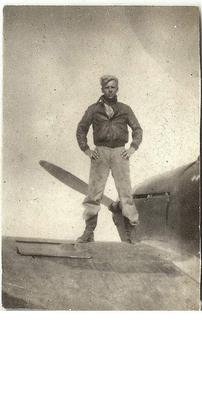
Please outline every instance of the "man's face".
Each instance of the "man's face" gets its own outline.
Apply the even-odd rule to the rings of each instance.
[[[104,86],[103,85],[102,91],[104,95],[107,99],[113,99],[118,91],[118,86],[116,82],[117,81],[112,80],[110,81]]]

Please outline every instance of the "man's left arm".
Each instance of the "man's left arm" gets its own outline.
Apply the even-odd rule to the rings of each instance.
[[[143,131],[133,111],[129,106],[128,108],[128,118],[127,123],[132,130],[132,141],[129,149],[124,151],[122,155],[124,158],[128,158],[137,150],[139,146],[142,141]]]

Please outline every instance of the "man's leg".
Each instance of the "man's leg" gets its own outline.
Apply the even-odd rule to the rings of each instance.
[[[76,240],[79,242],[84,242],[93,241],[94,237],[93,232],[97,224],[97,219],[100,208],[100,204],[103,194],[106,183],[109,173],[110,168],[109,163],[109,153],[108,149],[101,147],[97,148],[99,154],[99,158],[95,160],[91,160],[90,176],[89,179],[88,193],[87,197],[83,200],[83,205],[85,208],[83,215],[86,223],[86,227],[82,236]]]
[[[132,191],[130,177],[129,160],[122,158],[121,154],[124,148],[125,147],[121,147],[113,149],[112,154],[111,165],[112,173],[119,196],[120,201],[122,210],[122,214],[128,219],[131,225],[135,225],[138,221],[138,212],[135,205],[132,195]]]

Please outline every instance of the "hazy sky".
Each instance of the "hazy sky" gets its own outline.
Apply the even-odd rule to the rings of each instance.
[[[43,159],[53,163],[71,172],[87,182],[90,160],[80,151],[75,137],[76,127],[87,106],[95,102],[100,96],[99,78],[103,74],[116,74],[119,79],[119,99],[132,107],[144,131],[144,138],[139,151],[130,159],[132,186],[137,185],[148,177],[193,161],[199,155],[199,16],[197,7],[85,7],[9,6],[4,9],[4,137],[3,144],[4,166],[4,234],[21,236],[72,239],[82,232],[83,227],[81,203],[83,196],[64,185],[46,173],[38,164],[39,160]],[[100,222],[96,232],[96,240],[116,240],[118,236],[111,220],[111,214],[103,207],[99,217]],[[113,181],[110,176],[106,188],[106,194],[115,200],[117,196]]]

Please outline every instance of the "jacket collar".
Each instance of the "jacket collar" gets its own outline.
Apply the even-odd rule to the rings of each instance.
[[[105,103],[110,106],[112,106],[116,104],[118,100],[117,101],[117,96],[116,96],[112,99],[106,99],[104,95],[103,95],[98,99],[98,103],[101,102],[101,103]]]

